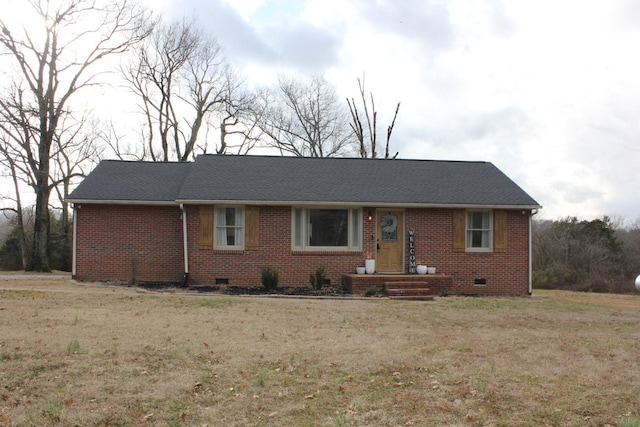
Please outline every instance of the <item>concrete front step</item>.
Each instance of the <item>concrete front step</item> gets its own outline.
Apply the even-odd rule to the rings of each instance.
[[[436,296],[445,292],[454,292],[454,289],[452,276],[441,274],[428,275],[408,274],[344,274],[342,277],[342,284],[345,290],[356,295],[364,295],[369,289],[375,289],[380,293],[384,293],[386,288],[394,288],[393,283],[413,282],[418,283],[417,287],[424,288],[426,287],[431,289],[431,293]]]
[[[389,296],[389,299],[396,300],[408,300],[425,301],[429,301],[434,300],[435,296],[433,295],[398,295],[394,296]]]
[[[392,295],[415,295],[430,294],[430,288],[387,288],[386,291],[387,295],[391,296]]]
[[[406,281],[402,282],[398,281],[390,281],[384,283],[385,289],[387,296],[391,299],[418,300],[433,300],[434,296],[431,294],[431,290],[426,282],[422,282]]]
[[[387,289],[393,288],[400,289],[427,288],[428,290],[429,286],[428,282],[409,281],[385,281],[384,284]]]

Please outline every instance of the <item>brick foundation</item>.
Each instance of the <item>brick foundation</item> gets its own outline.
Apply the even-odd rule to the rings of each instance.
[[[77,241],[76,278],[80,280],[155,281],[180,282],[184,271],[183,259],[181,210],[176,206],[136,206],[81,204],[77,209]],[[261,282],[261,269],[267,265],[279,271],[281,286],[309,286],[309,275],[322,266],[333,286],[344,284],[343,276],[355,273],[356,266],[364,266],[364,259],[376,253],[376,218],[366,219],[366,211],[375,212],[375,207],[363,207],[363,250],[347,252],[292,250],[291,208],[287,206],[259,206],[259,245],[257,250],[233,250],[199,249],[198,241],[200,228],[198,206],[187,206],[189,274],[189,283],[193,285],[210,285],[222,282],[232,286],[259,286]],[[415,250],[418,263],[434,267],[442,281],[430,286],[437,293],[444,291],[465,294],[528,295],[528,269],[529,211],[511,210],[507,213],[507,250],[503,252],[453,252],[452,209],[405,209],[405,230],[415,230]],[[354,293],[361,293],[360,278],[346,280]],[[409,271],[408,240],[405,235],[405,272]]]

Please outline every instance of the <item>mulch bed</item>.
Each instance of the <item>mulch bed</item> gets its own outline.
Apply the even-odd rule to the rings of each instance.
[[[324,287],[320,290],[313,289],[309,286],[300,286],[278,287],[273,290],[268,290],[262,286],[248,287],[230,286],[226,285],[198,286],[192,286],[188,285],[183,287],[178,283],[154,282],[140,282],[134,286],[151,291],[183,290],[187,292],[208,293],[215,293],[227,295],[280,295],[303,296],[348,296],[352,295],[340,287]]]

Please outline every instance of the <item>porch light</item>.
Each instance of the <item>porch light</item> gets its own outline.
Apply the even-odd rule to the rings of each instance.
[[[372,219],[372,214],[371,210],[369,210],[367,216],[368,220],[371,221]]]

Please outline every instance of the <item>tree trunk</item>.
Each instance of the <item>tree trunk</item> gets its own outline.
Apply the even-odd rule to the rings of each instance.
[[[48,171],[42,172],[41,176],[37,177],[36,200],[36,205],[34,223],[34,227],[33,244],[31,262],[27,270],[43,272],[51,272],[48,253],[50,224],[49,209],[49,201],[50,191],[48,179]],[[48,161],[44,164],[48,165]]]
[[[21,213],[18,217],[19,237],[19,242],[21,254],[21,264],[22,268],[26,270],[28,263],[29,257],[29,253],[26,240],[25,233],[24,225]]]
[[[28,265],[29,253],[27,246],[26,234],[24,222],[24,215],[18,181],[18,177],[14,161],[5,151],[5,154],[10,167],[16,198],[16,216],[17,222],[19,243],[21,258],[21,267],[26,270]]]
[[[13,176],[16,191],[16,202],[17,222],[17,226],[19,231],[18,235],[19,239],[19,243],[21,258],[21,267],[26,270],[28,263],[29,256],[29,252],[27,246],[26,234],[24,223],[24,215],[19,191],[18,190],[17,179],[14,171]]]

